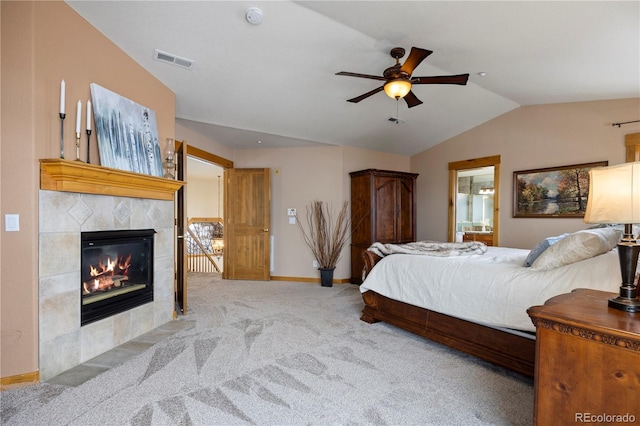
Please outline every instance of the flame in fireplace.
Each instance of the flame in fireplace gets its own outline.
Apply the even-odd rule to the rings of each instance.
[[[111,256],[107,256],[105,260],[99,259],[97,266],[89,265],[91,279],[83,283],[83,294],[89,294],[101,291],[107,291],[113,288],[123,286],[128,280],[128,270],[131,265],[131,260],[132,254],[125,256],[115,256],[112,261]]]

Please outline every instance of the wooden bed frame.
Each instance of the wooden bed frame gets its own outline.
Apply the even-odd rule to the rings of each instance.
[[[390,299],[372,291],[368,291],[362,294],[365,306],[362,312],[361,320],[370,323],[382,321],[445,345],[530,377],[534,376],[535,342],[534,335],[527,337],[525,332],[513,333],[500,329],[485,326]],[[370,251],[363,251],[361,255],[364,261],[363,280],[367,275],[381,258]]]

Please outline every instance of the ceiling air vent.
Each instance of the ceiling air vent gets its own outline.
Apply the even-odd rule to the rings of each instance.
[[[154,59],[163,62],[172,64],[187,69],[191,69],[195,61],[185,58],[181,57],[156,49],[154,52]]]

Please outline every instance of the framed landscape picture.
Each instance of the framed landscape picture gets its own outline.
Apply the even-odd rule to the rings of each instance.
[[[163,177],[162,161],[159,144],[155,112],[150,109],[100,86],[92,82],[90,85],[101,166],[160,177]]]
[[[607,161],[557,167],[519,171],[514,172],[513,179],[513,218],[579,218],[584,217],[589,193],[589,172],[592,168],[607,166]]]

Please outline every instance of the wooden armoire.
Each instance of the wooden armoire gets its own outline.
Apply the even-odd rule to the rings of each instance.
[[[373,242],[392,243],[403,243],[416,241],[416,210],[415,187],[418,174],[403,172],[373,169],[350,172],[351,180],[351,224],[352,228],[351,251],[351,275],[350,282],[356,284],[362,283],[362,271],[364,263],[361,257],[361,252],[367,249]]]

